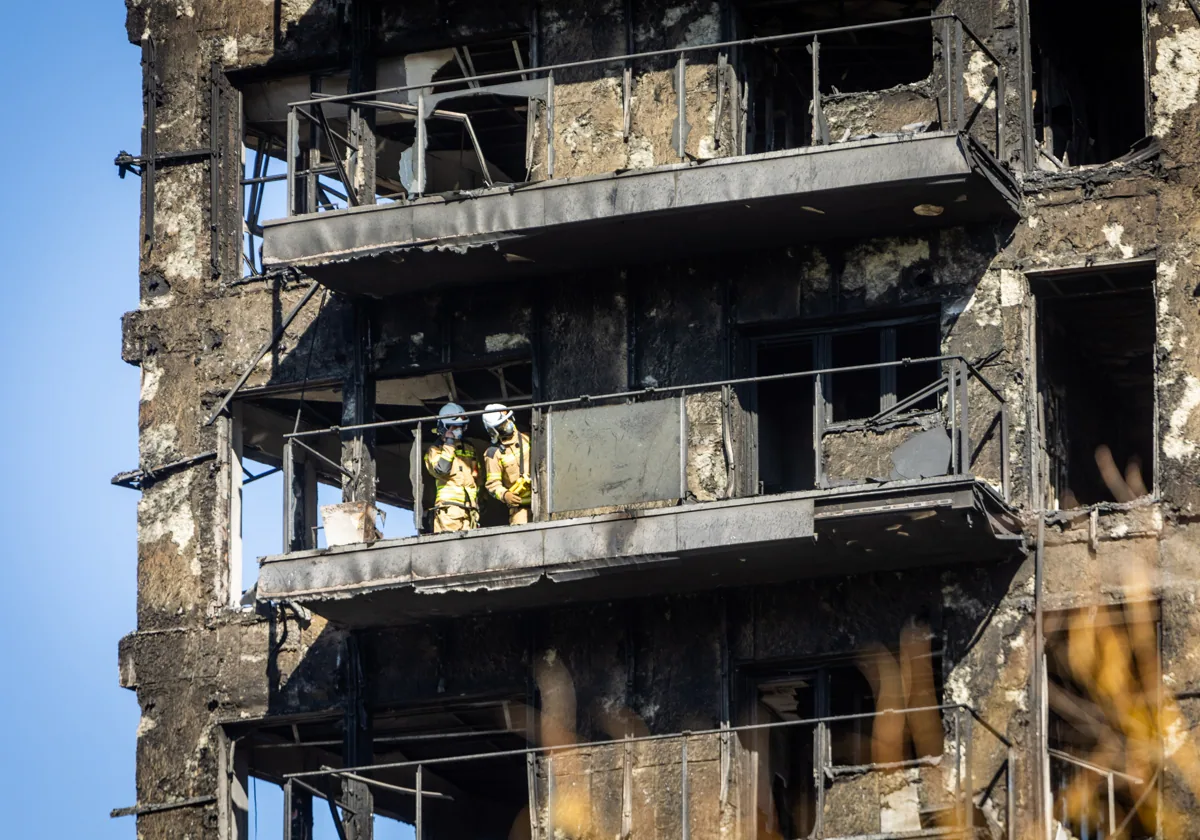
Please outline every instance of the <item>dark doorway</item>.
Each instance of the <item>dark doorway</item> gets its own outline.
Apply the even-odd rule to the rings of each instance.
[[[811,377],[796,377],[760,383],[757,388],[758,448],[758,472],[761,491],[767,494],[816,488],[813,418],[814,389]],[[756,376],[768,376],[813,370],[814,338],[795,339],[765,340],[757,344],[756,360]]]
[[[1043,436],[1046,493],[1051,506],[1067,509],[1103,502],[1126,502],[1147,494],[1153,486],[1155,305],[1152,287],[1155,270],[1153,263],[1038,277],[1033,281],[1039,307],[1041,425]]]
[[[1107,163],[1127,153],[1133,144],[1146,135],[1144,33],[1143,0],[1029,0],[1033,103],[1035,139],[1043,150],[1068,166]]]

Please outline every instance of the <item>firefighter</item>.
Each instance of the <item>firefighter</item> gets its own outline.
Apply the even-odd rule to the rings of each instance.
[[[485,455],[486,488],[491,495],[508,507],[510,525],[529,523],[531,496],[530,465],[530,437],[518,431],[511,411],[501,404],[491,404],[486,407],[483,422],[492,442]]]
[[[477,527],[479,521],[477,500],[479,468],[475,449],[462,438],[468,422],[461,414],[464,409],[455,403],[448,403],[439,410],[437,426],[438,441],[426,450],[424,461],[427,471],[434,477],[436,486],[433,533],[464,531]]]

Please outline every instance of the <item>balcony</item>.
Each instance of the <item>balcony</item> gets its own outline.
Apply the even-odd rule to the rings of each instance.
[[[475,752],[464,740],[406,740],[405,759],[356,767],[307,768],[336,759],[300,741],[249,740],[250,761],[256,773],[282,780],[287,814],[312,814],[313,801],[326,800],[341,830],[341,818],[333,808],[354,794],[372,813],[412,825],[416,840],[430,837],[585,836],[712,838],[754,835],[755,826],[779,827],[784,819],[792,823],[797,837],[828,838],[986,837],[1013,840],[1018,836],[1013,743],[968,705],[943,705],[808,718],[793,714],[786,720],[671,734],[652,734],[581,744],[568,732],[549,745]],[[897,750],[895,756],[872,755],[871,740],[876,726],[898,719],[922,720],[933,738],[919,749]],[[791,785],[764,787],[777,771],[791,778]],[[510,739],[537,744],[537,734],[508,731]],[[291,825],[292,831],[306,837],[305,826]],[[809,760],[809,774],[794,769]]]
[[[445,616],[724,587],[1012,557],[1022,542],[1020,523],[1008,506],[1007,408],[997,391],[963,358],[949,356],[743,379],[520,406],[533,414],[533,521],[528,524],[295,551],[262,559],[256,598],[300,602],[327,618],[349,626],[369,626]],[[790,383],[818,406],[831,378],[848,373],[930,364],[941,372],[934,381],[864,422],[827,424],[824,411],[815,411],[813,436],[794,445],[812,448],[813,472],[805,489],[746,494],[730,476],[753,465],[739,463],[727,441],[738,421],[732,407],[753,388]],[[296,457],[315,458],[346,472],[322,452],[322,442],[387,428],[411,429],[411,499],[423,499],[422,436],[434,418],[426,418],[292,433],[284,455],[285,474],[294,474]],[[706,497],[696,488],[700,458],[721,451],[726,473],[723,489]],[[305,505],[297,495],[304,483],[288,480],[287,545],[304,548],[294,513]],[[867,451],[856,475],[845,452]],[[423,523],[419,500],[413,518]]]
[[[288,217],[264,223],[263,257],[266,267],[296,267],[336,291],[381,297],[458,284],[551,274],[581,267],[628,264],[836,238],[865,238],[1018,218],[1019,189],[1001,164],[1004,151],[1004,68],[956,16],[941,15],[585,61],[344,95],[322,96],[289,104],[286,140]],[[883,126],[858,137],[847,124],[839,139],[830,133],[845,96],[822,88],[821,40],[914,26],[929,30],[928,49],[941,55],[917,97],[918,122]],[[782,133],[754,127],[745,106],[757,96],[730,57],[765,47],[812,53],[803,90],[787,92],[804,112]],[[668,153],[615,170],[569,162],[562,136],[599,95],[586,85],[611,80],[615,143],[645,129],[645,142]],[[524,121],[526,143],[523,178],[504,174],[475,128],[486,104],[507,107],[513,120]],[[638,85],[654,81],[675,93],[656,124],[638,127]],[[464,139],[451,177],[444,136],[430,133],[447,124]],[[971,74],[973,100],[967,98],[968,66],[990,66],[994,75],[979,92],[978,71]]]

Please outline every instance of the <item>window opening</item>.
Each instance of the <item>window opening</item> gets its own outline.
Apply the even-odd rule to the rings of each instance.
[[[1144,9],[1141,0],[1029,0],[1034,137],[1043,154],[1041,166],[1104,164],[1125,154],[1147,133],[1145,92]]]
[[[874,690],[859,660],[835,659],[822,664],[803,664],[759,675],[755,683],[758,723],[768,723],[875,713],[877,706]],[[818,762],[815,725],[770,728],[764,744],[766,755],[760,757],[760,796],[769,789],[771,806],[767,815],[779,836],[789,840],[811,836],[816,822]],[[861,767],[872,764],[873,717],[830,722],[827,726],[826,766]],[[934,638],[930,666],[934,681],[933,693],[939,705],[942,701],[941,649],[939,640]],[[898,760],[926,757],[910,738],[905,739]]]
[[[1038,276],[1034,281],[1040,324],[1040,426],[1042,431],[1044,491],[1049,506],[1066,509],[1103,502],[1126,502],[1149,493],[1154,483],[1153,471],[1155,414],[1154,389],[1155,306],[1153,292],[1154,264],[1139,265]]]
[[[1143,604],[1046,614],[1047,736],[1052,821],[1080,840],[1142,840],[1156,836],[1152,806],[1141,810],[1135,806],[1148,792],[1153,797],[1153,760],[1146,760],[1147,746],[1157,752],[1157,743],[1129,744],[1129,732],[1143,732],[1149,724],[1148,738],[1156,738],[1161,677],[1157,605]],[[1112,696],[1087,662],[1086,651],[1102,644],[1107,669],[1117,657],[1128,678],[1120,684],[1121,696]],[[1114,771],[1111,811],[1106,771]],[[1139,716],[1135,726],[1119,717],[1122,713]],[[1115,817],[1117,828],[1128,823],[1123,831],[1113,832],[1109,817]]]
[[[812,137],[812,58],[806,40],[750,48],[745,58],[745,71],[750,87],[750,122],[747,151],[753,153],[808,145]],[[930,27],[913,25],[820,36],[821,93],[826,95],[883,90],[929,78],[933,67],[933,51]],[[750,38],[928,16],[932,13],[933,0],[921,0],[900,4],[880,3],[875,0],[743,0],[736,5],[744,32]]]
[[[799,377],[760,383],[756,390],[758,461],[759,480],[762,492],[769,494],[815,488],[815,450],[813,444],[813,413],[814,387],[811,377]],[[774,342],[766,340],[757,346],[755,375],[764,376],[813,370],[815,338]]]
[[[940,356],[940,324],[933,312],[869,325],[817,328],[783,336],[754,340],[755,375],[765,376]],[[764,494],[816,488],[816,450],[813,426],[814,380],[808,376],[758,384],[756,398],[759,481]],[[833,373],[821,377],[825,428],[862,422],[933,383],[939,377],[939,362],[922,363]],[[890,419],[897,420],[937,409],[937,398],[930,396]]]

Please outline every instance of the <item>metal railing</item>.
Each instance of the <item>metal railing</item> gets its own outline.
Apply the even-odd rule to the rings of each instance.
[[[633,63],[673,58],[674,102],[671,143],[680,161],[685,160],[689,132],[687,66],[697,56],[717,70],[714,131],[719,134],[728,119],[733,156],[746,153],[747,120],[744,109],[752,94],[730,57],[731,51],[807,42],[811,63],[811,90],[801,91],[810,98],[812,131],[802,144],[823,145],[831,142],[823,103],[830,96],[821,92],[821,39],[873,30],[926,26],[941,43],[941,88],[935,95],[941,129],[972,133],[989,100],[994,100],[995,117],[993,154],[1004,159],[1004,131],[1005,69],[999,60],[956,14],[943,14],[635,53],[503,71],[339,95],[312,94],[309,99],[289,103],[286,148],[289,216],[339,207],[331,195],[351,206],[376,203],[373,144],[363,144],[363,130],[369,131],[367,113],[413,123],[412,176],[404,191],[380,198],[412,199],[427,193],[428,122],[445,119],[459,123],[470,144],[459,151],[475,156],[485,184],[493,185],[491,170],[469,114],[440,107],[438,103],[478,96],[506,97],[526,100],[526,173],[533,171],[537,114],[542,118],[544,179],[555,179],[555,80],[579,70],[621,67],[623,135],[630,137],[634,94]],[[967,62],[964,44],[969,41],[995,70],[981,101],[968,108],[966,91]],[[338,180],[341,190],[323,184],[321,178]],[[346,127],[344,135],[333,128],[334,118]],[[976,139],[991,143],[991,131]]]
[[[1060,793],[1054,804],[1054,816],[1065,826],[1073,822],[1079,824],[1078,840],[1111,840],[1125,835],[1125,830],[1137,815],[1137,807],[1133,808],[1121,823],[1117,823],[1117,806],[1116,783],[1119,780],[1133,787],[1144,787],[1139,803],[1149,792],[1155,779],[1151,779],[1151,786],[1147,786],[1146,780],[1084,760],[1063,751],[1051,748],[1046,751],[1051,762],[1058,762],[1070,768],[1063,773],[1066,783],[1058,786]],[[1091,773],[1104,781],[1104,800],[1106,807],[1102,813],[1094,813],[1090,807],[1091,803],[1082,803],[1084,807],[1078,809],[1078,813],[1071,813],[1075,809],[1068,800],[1068,794],[1074,777]]]
[[[797,372],[738,378],[689,385],[669,386],[510,405],[512,411],[534,413],[532,482],[535,504],[534,519],[546,519],[552,511],[547,502],[552,498],[556,468],[549,455],[553,450],[554,412],[613,404],[629,404],[670,397],[679,398],[680,496],[655,500],[665,502],[679,501],[687,494],[686,467],[688,460],[687,397],[707,393],[721,394],[721,439],[726,459],[726,499],[734,495],[733,467],[738,463],[730,441],[734,424],[733,395],[745,396],[745,389],[767,383],[810,380],[813,417],[814,490],[833,487],[825,472],[825,440],[840,434],[866,432],[900,423],[940,423],[950,437],[948,476],[970,476],[988,441],[996,439],[1000,490],[1005,501],[1010,500],[1008,408],[1003,396],[968,359],[957,354]],[[310,547],[293,524],[302,501],[296,496],[300,482],[292,481],[298,458],[314,459],[328,472],[354,482],[358,477],[343,464],[320,452],[314,439],[323,436],[353,436],[385,429],[410,429],[413,436],[411,470],[415,524],[423,531],[421,504],[424,477],[420,461],[426,441],[423,426],[437,422],[436,414],[421,417],[297,431],[284,436],[285,505],[284,552]],[[924,364],[938,364],[942,371],[930,383],[870,417],[854,422],[829,423],[829,382],[840,374],[893,369]],[[975,393],[976,410],[981,398],[994,408],[983,432],[972,437],[972,389]],[[871,483],[881,477],[866,475],[842,483]],[[486,410],[463,411],[463,417],[480,417]],[[927,401],[936,401],[937,408],[917,410]],[[538,425],[546,429],[545,439],[538,441]]]
[[[620,785],[620,793],[605,800],[621,799],[621,837],[637,837],[634,772],[640,760],[656,767],[678,768],[678,777],[655,774],[650,780],[653,791],[640,791],[643,801],[670,801],[678,790],[680,840],[691,840],[693,816],[706,808],[731,806],[735,778],[749,785],[749,774],[734,775],[736,737],[810,728],[815,760],[812,791],[816,805],[812,838],[823,838],[840,828],[825,815],[825,795],[836,788],[840,777],[936,768],[930,780],[920,779],[929,799],[945,805],[935,833],[974,837],[979,813],[1008,840],[1016,840],[1014,744],[966,703],[933,706],[735,726],[660,735],[631,736],[616,740],[496,751],[341,768],[327,767],[284,775],[284,840],[292,840],[294,802],[299,794],[326,800],[335,821],[341,822],[333,805],[344,806],[337,787],[350,783],[412,799],[415,840],[427,837],[430,803],[456,802],[438,771],[467,763],[475,765],[523,759],[531,836],[537,840],[556,838],[557,802],[565,795],[557,789],[575,773],[588,774],[593,755],[610,751],[612,762],[599,761],[604,770],[620,765],[620,783],[610,775],[609,782]],[[942,754],[890,761],[841,766],[833,762],[830,736],[839,725],[876,720],[891,715],[921,715],[938,714],[943,724]],[[700,798],[690,792],[701,762],[715,764],[720,777],[715,804],[712,784],[700,785]],[[974,737],[976,725],[984,731],[992,745],[990,764],[979,761]],[[988,774],[978,785],[974,773],[982,762]],[[665,744],[668,750],[647,750],[639,755],[639,748]],[[374,778],[385,771],[403,783]],[[742,751],[759,751],[762,747],[741,747]],[[578,815],[579,808],[562,809]]]

